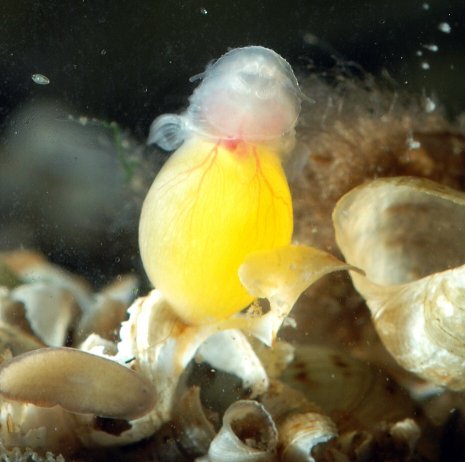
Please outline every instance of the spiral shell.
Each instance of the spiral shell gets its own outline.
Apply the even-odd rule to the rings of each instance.
[[[242,400],[236,402],[229,407],[223,418],[223,426],[211,443],[208,453],[208,462],[270,462],[276,459],[277,437],[277,430],[271,416],[261,404],[255,401]]]
[[[455,390],[465,390],[465,336],[463,327],[465,323],[465,248],[463,240],[465,225],[465,194],[429,181],[415,178],[402,178],[379,179],[356,188],[347,194],[337,203],[333,216],[337,242],[347,261],[365,271],[367,277],[352,273],[353,282],[359,292],[364,296],[371,311],[375,326],[384,344],[401,366],[434,383]]]

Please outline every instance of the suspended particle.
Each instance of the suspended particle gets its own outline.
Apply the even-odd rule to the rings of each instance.
[[[443,22],[438,25],[438,29],[442,32],[448,34],[451,32],[451,27],[447,22]]]
[[[426,97],[424,101],[424,106],[425,110],[427,113],[431,113],[435,111],[436,107],[436,103],[429,97]]]
[[[432,52],[436,52],[440,49],[439,48],[436,44],[427,44],[423,45],[424,48]]]
[[[31,77],[34,83],[40,85],[48,85],[50,82],[49,78],[42,74],[36,73],[31,75]]]

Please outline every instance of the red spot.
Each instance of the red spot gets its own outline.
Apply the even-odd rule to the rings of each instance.
[[[241,142],[240,140],[234,139],[224,139],[226,140],[221,140],[220,143],[224,148],[231,151],[235,151],[238,146]]]

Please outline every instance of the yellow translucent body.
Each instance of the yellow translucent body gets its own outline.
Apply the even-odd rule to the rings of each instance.
[[[198,139],[192,139],[183,145],[167,162],[156,178],[145,200],[140,221],[139,238],[141,256],[146,271],[153,285],[161,291],[182,319],[189,323],[198,324],[226,318],[247,306],[254,299],[239,282],[238,269],[246,257],[255,251],[273,249],[290,243],[293,225],[292,204],[288,185],[277,154],[263,146],[242,143],[216,144]]]

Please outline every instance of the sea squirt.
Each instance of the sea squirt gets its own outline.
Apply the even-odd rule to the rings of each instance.
[[[252,302],[253,298],[242,285],[238,276],[238,268],[247,256],[257,251],[269,250],[290,244],[293,227],[292,202],[286,178],[281,165],[281,157],[294,146],[294,127],[300,110],[301,96],[297,81],[289,64],[272,50],[255,46],[232,50],[207,68],[198,87],[190,99],[190,106],[183,115],[162,115],[152,124],[149,142],[157,142],[163,148],[179,148],[163,167],[149,190],[142,209],[139,231],[139,241],[142,260],[149,279],[173,307],[179,316],[188,323],[197,324],[224,319],[241,310]]]

